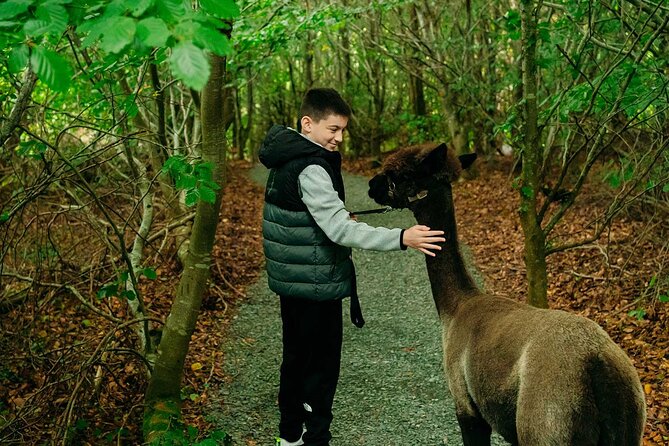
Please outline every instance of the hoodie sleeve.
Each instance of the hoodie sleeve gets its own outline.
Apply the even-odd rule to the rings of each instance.
[[[363,249],[382,251],[400,250],[402,230],[398,228],[392,229],[381,227],[374,227],[351,219],[343,203],[334,189],[330,176],[323,167],[316,165],[309,165],[299,174],[299,183],[302,194],[302,200],[317,224],[333,242],[344,246]]]

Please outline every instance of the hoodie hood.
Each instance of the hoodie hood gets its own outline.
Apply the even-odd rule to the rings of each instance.
[[[316,155],[322,155],[331,153],[326,149],[319,145],[311,141],[296,131],[281,125],[274,125],[269,131],[261,146],[259,157],[260,162],[269,169],[278,167],[293,159]]]

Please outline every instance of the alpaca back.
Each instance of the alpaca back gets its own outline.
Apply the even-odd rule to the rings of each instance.
[[[492,428],[512,443],[535,446],[557,444],[599,445],[639,444],[645,418],[643,395],[636,371],[624,353],[597,324],[585,318],[561,311],[538,309],[507,299],[481,295],[462,302],[453,317],[444,320],[445,365],[453,395],[462,410],[482,416]],[[622,442],[622,438],[636,438],[631,442]]]

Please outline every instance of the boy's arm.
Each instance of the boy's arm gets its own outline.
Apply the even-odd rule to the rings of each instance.
[[[317,224],[333,242],[344,246],[365,249],[383,251],[406,249],[401,242],[403,230],[398,228],[392,229],[381,227],[373,227],[366,224],[352,220],[334,188],[330,177],[324,168],[318,165],[309,165],[299,174],[299,184],[303,201]]]

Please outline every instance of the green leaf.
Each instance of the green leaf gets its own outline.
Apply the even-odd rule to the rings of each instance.
[[[43,35],[49,32],[51,27],[50,23],[45,20],[39,20],[34,19],[26,21],[24,25],[23,30],[26,35],[33,37],[38,37]]]
[[[136,298],[136,293],[132,290],[124,290],[120,295],[120,297],[125,298],[129,300],[135,300]]]
[[[187,14],[190,8],[183,0],[156,0],[157,9],[160,17],[168,23],[176,23],[182,20]]]
[[[22,44],[12,49],[10,53],[8,64],[10,72],[15,74],[23,70],[27,65],[30,55],[28,45]]]
[[[150,47],[163,47],[170,36],[170,33],[164,21],[159,18],[151,17],[140,21],[137,25],[137,37],[146,45]]]
[[[165,161],[162,168],[162,173],[167,173],[169,172],[172,177],[176,178],[180,172],[185,172],[187,164],[184,157],[179,155],[174,155],[176,156],[172,156]]]
[[[36,17],[48,23],[49,27],[48,32],[60,35],[66,30],[69,18],[69,16],[66,9],[62,6],[53,2],[46,2],[38,7],[36,13]]]
[[[28,157],[34,159],[41,159],[43,154],[47,151],[47,147],[44,143],[34,140],[27,141],[21,141],[17,150],[16,151],[17,155],[22,156]]]
[[[205,202],[213,204],[214,202],[215,204],[216,196],[216,192],[208,187],[204,186],[200,186],[198,189],[200,196],[201,200]]]
[[[216,183],[212,181],[206,180],[201,180],[201,184],[215,191],[220,189],[220,186]]]
[[[94,19],[92,20],[87,20],[77,27],[77,33],[81,35],[87,34],[82,41],[82,46],[87,49],[90,46],[96,41],[98,40],[105,28],[105,24],[107,23],[107,19]]]
[[[136,30],[136,21],[129,17],[119,16],[115,16],[105,22],[105,28],[102,34],[102,39],[99,46],[105,51],[113,53],[118,53],[129,44],[133,41]]]
[[[125,3],[127,3],[131,12],[133,16],[138,17],[142,15],[146,10],[153,6],[153,0],[129,0]]]
[[[0,4],[0,20],[4,20],[8,19],[13,18],[27,11],[33,0],[10,0]]]
[[[186,206],[190,207],[196,204],[198,200],[199,197],[198,192],[196,189],[191,189],[187,191],[185,198],[185,202]]]
[[[526,198],[532,198],[534,194],[532,188],[529,186],[522,186],[521,189],[521,194]]]
[[[669,192],[669,183],[668,183],[664,185],[662,189],[662,192],[666,193]]]
[[[157,278],[157,274],[155,270],[153,268],[147,267],[142,270],[142,273],[147,279],[154,280]]]
[[[240,14],[240,10],[233,0],[200,0],[200,5],[203,10],[208,13],[216,17],[224,19],[232,18],[236,17]]]
[[[0,224],[4,224],[6,222],[10,219],[10,215],[9,212],[6,211],[1,214],[0,215]]]
[[[124,110],[129,118],[134,118],[139,112],[138,106],[137,105],[135,101],[135,97],[132,95],[130,95],[123,101],[122,106]]]
[[[175,186],[177,189],[188,190],[195,188],[197,184],[197,178],[189,174],[183,173],[179,174],[176,180]]]
[[[59,55],[55,52],[39,46],[34,48],[30,58],[30,63],[33,70],[37,75],[39,79],[55,91],[64,92],[69,88],[72,75],[72,70],[68,63]]]
[[[204,51],[193,44],[192,42],[187,41],[177,44],[172,50],[172,54],[170,57],[170,67],[173,74],[188,86],[196,90],[201,90],[207,82],[210,74],[210,66],[208,60]]]
[[[551,41],[549,26],[547,23],[540,23],[538,26],[538,35],[539,37],[543,42],[550,43]]]
[[[665,303],[669,302],[669,295],[665,294],[662,294],[658,296],[658,300],[663,303]]]
[[[202,26],[197,28],[194,38],[195,42],[200,46],[220,56],[225,56],[231,54],[232,48],[227,37],[217,30],[204,26]]]
[[[106,297],[111,297],[117,295],[118,291],[118,283],[114,282],[103,286],[97,293],[97,298],[102,299]]]
[[[629,311],[628,314],[629,316],[634,317],[639,320],[643,320],[646,314],[645,310],[641,308],[637,308],[637,309]]]
[[[198,179],[205,181],[213,179],[213,171],[214,165],[210,162],[202,162],[194,166],[194,173]]]

